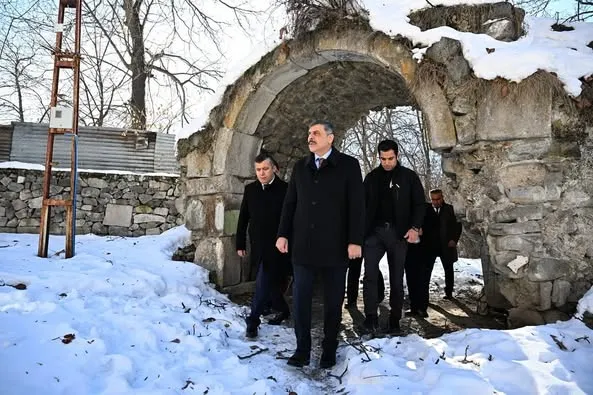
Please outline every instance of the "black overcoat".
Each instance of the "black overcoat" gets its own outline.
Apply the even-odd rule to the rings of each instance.
[[[402,239],[409,229],[413,227],[419,228],[422,227],[425,211],[425,204],[424,189],[418,176],[414,171],[403,166],[398,163],[392,173],[392,179],[393,187],[391,190],[393,201],[394,218],[397,237]],[[372,170],[364,179],[366,207],[366,234],[369,235],[374,228],[375,224],[377,211],[379,207],[379,203],[381,187],[380,183],[382,168],[380,166]]]
[[[265,191],[260,182],[256,181],[246,185],[239,215],[236,236],[236,250],[246,250],[246,236],[249,231],[250,248],[249,254],[252,265],[258,265],[261,261],[267,270],[276,270],[280,273],[288,270],[289,259],[285,254],[281,254],[275,246],[278,227],[284,199],[287,189],[287,183],[276,176],[272,183],[266,186]]]
[[[285,200],[278,232],[278,236],[288,238],[288,246],[293,264],[321,266],[347,266],[348,262],[347,244],[362,245],[364,236],[364,191],[360,166],[356,159],[333,148],[331,154],[321,167],[317,170],[313,154],[303,158],[294,165]]]
[[[458,242],[462,231],[462,225],[457,220],[455,215],[453,206],[444,202],[438,215],[430,202],[425,205],[425,216],[423,228],[423,235],[425,244],[433,255],[440,256],[443,261],[450,262],[454,262],[458,260],[458,253],[456,247],[448,247],[448,242],[451,240]]]

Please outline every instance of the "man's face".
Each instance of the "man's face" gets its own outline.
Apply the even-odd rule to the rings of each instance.
[[[444,201],[442,193],[431,193],[431,198],[432,206],[435,208],[441,208],[443,204]]]
[[[260,163],[255,163],[255,169],[258,181],[263,184],[269,183],[274,177],[274,173],[276,169],[268,158]]]
[[[379,156],[381,164],[381,165],[385,171],[390,171],[394,169],[397,163],[397,153],[396,155],[393,149],[386,151],[379,151]]]
[[[308,145],[311,152],[315,153],[320,156],[326,153],[330,148],[333,142],[334,138],[333,133],[327,133],[323,125],[317,124],[310,127],[308,133]]]

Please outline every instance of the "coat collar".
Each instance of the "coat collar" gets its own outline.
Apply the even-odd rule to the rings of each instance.
[[[336,166],[339,160],[339,158],[340,152],[333,146],[332,145],[332,150],[329,156],[326,161],[329,165]],[[317,170],[317,168],[315,162],[315,155],[314,153],[310,153],[310,155],[306,157],[305,164],[305,165],[310,167],[315,170]]]

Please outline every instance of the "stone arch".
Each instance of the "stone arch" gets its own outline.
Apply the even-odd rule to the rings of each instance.
[[[189,139],[194,148],[182,161],[186,182],[185,194],[188,199],[186,213],[188,226],[192,229],[197,248],[196,261],[215,272],[217,284],[226,288],[248,279],[247,269],[235,255],[233,234],[245,180],[253,177],[253,159],[262,147],[276,154],[285,175],[292,163],[306,153],[305,136],[307,123],[314,119],[331,119],[336,126],[339,136],[372,108],[388,106],[415,105],[424,110],[432,147],[440,150],[454,146],[456,140],[453,118],[444,93],[437,83],[415,84],[416,62],[413,58],[410,44],[405,40],[394,39],[365,25],[336,25],[316,31],[299,40],[280,46],[265,56],[233,85],[228,88],[220,105],[212,111],[207,127]],[[366,80],[355,88],[345,86],[352,76]],[[306,100],[294,98],[305,91],[317,96]],[[322,104],[319,99],[333,99],[334,103]],[[340,109],[340,103],[347,103],[347,110]],[[325,80],[323,88],[315,84]],[[356,98],[354,88],[361,97]],[[338,69],[341,77],[336,77]]]
[[[384,106],[415,105],[423,111],[432,149],[443,153],[443,170],[448,178],[448,195],[481,245],[487,303],[495,308],[524,307],[536,312],[563,308],[583,295],[593,281],[593,249],[586,246],[593,235],[593,126],[587,108],[577,110],[554,75],[541,72],[518,84],[501,80],[485,81],[474,78],[457,41],[444,38],[426,51],[426,60],[419,66],[413,58],[412,46],[406,39],[394,38],[370,28],[366,23],[349,20],[329,23],[271,51],[227,89],[219,106],[213,109],[206,127],[178,144],[186,202],[186,222],[196,246],[195,262],[211,270],[214,282],[225,289],[250,280],[249,266],[237,257],[233,239],[244,183],[253,178],[251,161],[262,147],[276,154],[285,175],[294,160],[306,153],[305,138],[306,125],[311,119],[328,118],[336,124],[338,132],[344,132],[371,109]],[[508,13],[514,22],[506,25],[516,29],[517,11],[507,2],[497,7],[484,6],[481,19],[492,20],[491,9]],[[505,37],[518,38],[521,32],[517,31]],[[484,21],[472,21],[478,28]]]

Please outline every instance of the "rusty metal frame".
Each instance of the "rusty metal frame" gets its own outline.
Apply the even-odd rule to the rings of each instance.
[[[63,38],[63,31],[56,31],[56,44],[54,50],[54,64],[50,108],[55,107],[58,101],[60,69],[73,69],[73,116],[71,129],[63,129],[49,128],[46,151],[45,170],[42,191],[42,200],[38,256],[47,258],[49,239],[49,227],[51,215],[51,206],[63,206],[66,210],[66,220],[65,257],[70,258],[75,255],[76,218],[76,205],[78,169],[78,132],[79,110],[80,66],[81,27],[82,11],[82,0],[59,0],[58,17],[58,24],[63,24],[67,8],[73,8],[75,16],[74,30],[75,36],[75,45],[74,52],[67,52],[62,50]],[[56,133],[71,136],[70,199],[56,199],[50,198],[50,188],[52,175],[54,142]]]

